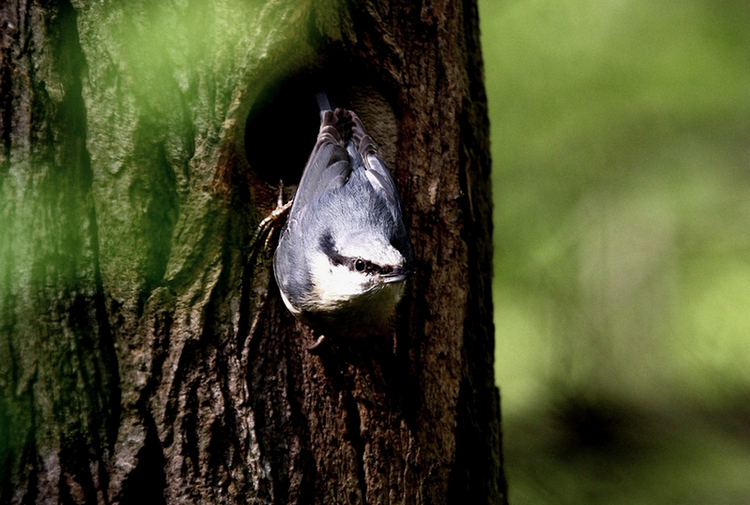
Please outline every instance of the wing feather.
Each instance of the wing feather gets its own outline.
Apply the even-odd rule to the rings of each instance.
[[[322,115],[322,120],[316,143],[306,165],[295,195],[293,204],[290,213],[290,219],[294,219],[299,212],[318,195],[324,191],[343,186],[350,176],[352,169],[348,154],[345,148],[345,124],[342,124],[341,118],[332,111],[325,111]]]
[[[403,210],[402,205],[395,182],[391,174],[384,161],[380,157],[376,146],[372,139],[366,132],[359,118],[352,112],[352,141],[354,142],[357,152],[361,156],[366,172],[365,174],[373,189],[384,197],[392,210],[394,220],[398,222],[402,219]]]

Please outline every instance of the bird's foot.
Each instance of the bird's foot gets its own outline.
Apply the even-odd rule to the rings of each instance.
[[[316,354],[320,352],[320,346],[324,343],[326,339],[325,335],[319,335],[314,343],[307,347],[307,350],[312,353]]]
[[[274,228],[278,227],[278,224],[288,213],[293,201],[293,199],[285,204],[283,201],[283,181],[279,182],[279,193],[276,208],[266,217],[260,222],[251,240],[251,244],[257,244],[260,240],[264,239],[264,249],[269,247]]]

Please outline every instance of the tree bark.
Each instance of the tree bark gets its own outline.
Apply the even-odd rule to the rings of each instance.
[[[385,504],[507,503],[501,448],[499,398],[493,376],[491,197],[488,126],[475,2],[454,0],[339,2],[213,0],[172,2],[67,0],[59,1],[7,0],[1,5],[0,129],[0,503],[320,503]],[[416,257],[416,273],[393,336],[334,343],[317,355],[306,352],[312,333],[286,312],[271,274],[272,248],[251,238],[259,221],[275,207],[279,177],[288,200],[315,136],[314,86],[323,84],[359,114],[391,166],[404,201]]]

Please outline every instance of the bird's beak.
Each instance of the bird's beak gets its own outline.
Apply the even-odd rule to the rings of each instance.
[[[403,267],[396,267],[390,272],[386,274],[381,274],[381,279],[383,283],[391,283],[400,282],[412,277],[414,273],[413,271]]]

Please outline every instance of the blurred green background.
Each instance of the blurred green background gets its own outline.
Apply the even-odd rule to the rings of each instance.
[[[750,3],[745,0],[479,0],[480,16],[492,135],[494,197],[496,374],[502,397],[506,466],[511,504],[750,504]]]

